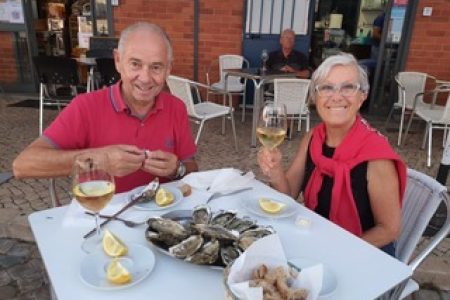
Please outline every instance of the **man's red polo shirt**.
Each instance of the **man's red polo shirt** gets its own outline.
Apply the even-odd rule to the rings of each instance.
[[[167,151],[176,154],[180,160],[185,160],[193,157],[196,153],[197,149],[193,139],[185,105],[182,101],[168,93],[162,91],[155,100],[155,105],[143,120],[131,114],[121,95],[119,82],[113,86],[75,97],[70,104],[63,110],[49,127],[44,131],[44,135],[55,148],[64,149],[75,149],[96,148],[111,145],[122,144],[135,145],[142,149]],[[155,177],[147,172],[140,170],[127,176],[116,178],[116,192],[124,192],[138,186],[146,184]]]

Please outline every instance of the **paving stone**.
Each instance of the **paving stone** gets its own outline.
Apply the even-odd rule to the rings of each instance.
[[[7,208],[5,209],[1,209],[0,212],[0,223],[7,224],[11,222],[19,213],[20,215],[20,211],[16,209],[11,209]]]
[[[4,238],[0,238],[0,254],[4,254],[8,253],[9,250],[16,244],[17,244],[17,241],[13,239]]]
[[[36,267],[33,263],[27,262],[27,263],[16,265],[8,269],[8,272],[11,277],[15,280],[28,279],[32,280],[37,279],[41,279],[42,277],[42,273],[40,269],[41,268]]]
[[[0,270],[9,268],[16,265],[19,265],[26,261],[26,258],[21,256],[2,255],[1,257],[0,255]]]
[[[17,289],[12,286],[0,286],[0,294],[2,298],[2,299],[6,300],[7,299],[13,299],[17,294]]]
[[[28,293],[44,286],[45,284],[41,273],[36,273],[35,276],[27,278],[21,278],[17,280],[17,284],[19,289],[22,293]]]
[[[9,255],[18,256],[23,256],[27,258],[30,256],[31,252],[31,248],[29,244],[21,242],[20,242],[18,243],[17,243],[9,250],[7,254]]]
[[[4,286],[10,283],[12,280],[10,276],[6,270],[0,270],[0,287]]]

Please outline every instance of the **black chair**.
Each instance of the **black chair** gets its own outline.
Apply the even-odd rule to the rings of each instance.
[[[84,91],[82,87],[79,87],[79,76],[77,63],[75,59],[64,57],[38,56],[32,58],[39,80],[40,85],[39,126],[39,134],[42,134],[43,128],[43,111],[44,105],[49,106],[57,106],[59,110],[66,105],[80,92]]]
[[[99,86],[108,86],[112,85],[117,82],[121,78],[115,67],[114,59],[110,58],[97,58],[96,61],[96,67],[97,71],[100,75],[100,81]]]

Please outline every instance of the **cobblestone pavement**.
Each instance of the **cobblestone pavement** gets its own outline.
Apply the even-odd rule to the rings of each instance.
[[[30,213],[51,207],[48,192],[48,182],[44,180],[17,180],[13,178],[0,185],[0,299],[50,299],[47,278],[41,259],[28,224],[27,217]],[[249,147],[251,124],[249,115],[244,125],[240,121],[239,113],[236,117],[237,132],[239,141],[239,152],[234,152],[230,127],[228,123],[227,132],[224,136],[220,135],[220,121],[207,123],[199,143],[198,162],[202,170],[226,167],[232,167],[244,170],[253,170],[258,179],[260,175],[255,158],[258,149]],[[29,98],[38,99],[36,95],[24,96],[0,94],[0,179],[11,170],[11,163],[18,153],[38,135],[38,109],[27,107],[11,107],[7,105]],[[414,277],[421,283],[421,290],[415,299],[450,299],[450,240],[446,239],[415,273]],[[410,167],[435,177],[442,152],[442,134],[437,132],[434,137],[433,164],[432,168],[426,168],[426,152],[419,148],[423,136],[418,133],[410,135],[408,142],[404,147],[397,150]],[[294,133],[292,140],[284,143],[281,147],[287,164],[295,153],[302,133]],[[68,192],[69,182],[68,178],[57,179],[57,191],[64,204],[69,202]],[[387,135],[392,143],[396,143],[396,132],[392,130],[384,131],[383,126],[384,119],[369,117],[370,123]],[[46,125],[56,116],[57,110],[46,110],[44,115]],[[317,122],[317,117],[313,117],[313,124]],[[420,127],[417,132],[423,132]]]

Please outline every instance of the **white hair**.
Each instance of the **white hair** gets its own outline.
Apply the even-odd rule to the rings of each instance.
[[[360,66],[354,56],[350,54],[346,53],[340,53],[329,57],[322,62],[312,75],[311,79],[310,90],[310,97],[312,101],[315,101],[316,95],[316,86],[325,80],[329,74],[332,68],[336,66],[350,66],[354,67],[358,74],[358,82],[360,85],[361,90],[366,94],[369,90],[369,86],[368,77],[366,72],[363,67]]]

